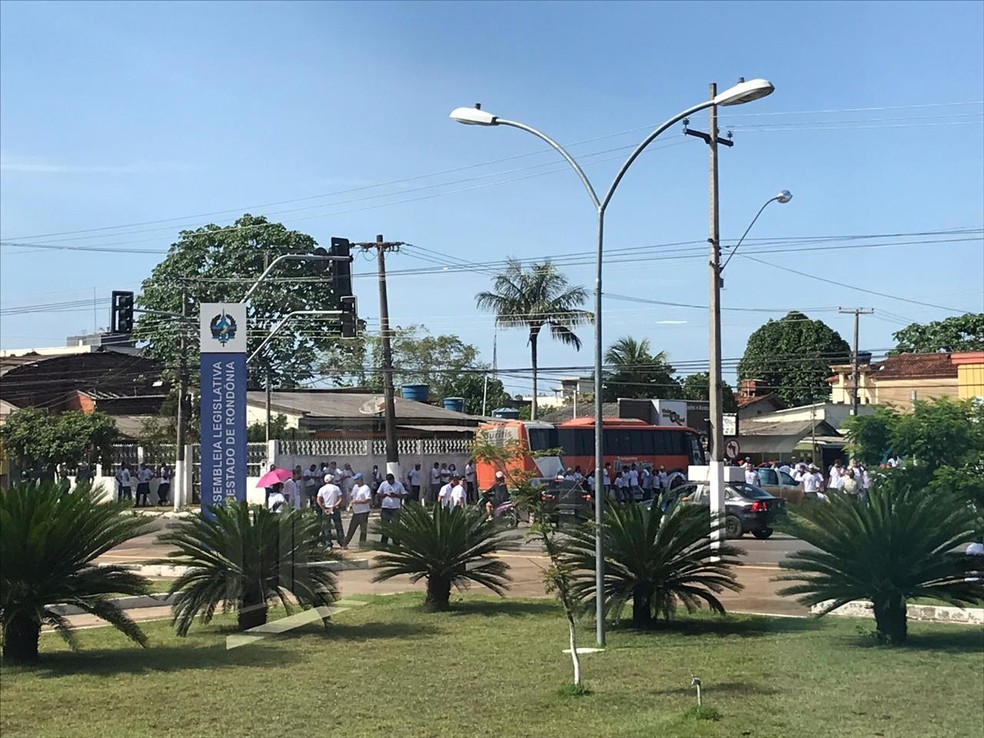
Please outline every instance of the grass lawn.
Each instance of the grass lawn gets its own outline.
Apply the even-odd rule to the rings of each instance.
[[[984,722],[984,628],[969,626],[910,623],[910,645],[897,650],[878,646],[868,634],[874,624],[851,619],[806,620],[737,616],[684,616],[659,631],[638,633],[626,628],[611,631],[607,652],[582,656],[590,696],[561,696],[557,690],[571,677],[566,628],[559,610],[550,600],[505,600],[469,595],[456,602],[456,612],[430,615],[421,611],[419,594],[369,598],[371,604],[338,614],[327,632],[315,625],[230,651],[223,648],[231,619],[209,627],[195,626],[187,639],[178,639],[165,622],[144,624],[153,646],[144,651],[108,627],[78,632],[83,651],[72,654],[55,634],[42,636],[42,665],[32,670],[3,668],[0,695],[0,736],[24,736],[317,736],[510,737],[517,736],[697,736],[790,738],[979,736]],[[694,717],[695,693],[689,685],[694,673],[703,680],[704,702],[720,719],[705,720]],[[581,645],[592,645],[593,629],[585,622]]]

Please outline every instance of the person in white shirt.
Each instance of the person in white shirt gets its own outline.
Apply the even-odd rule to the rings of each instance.
[[[377,496],[380,501],[380,514],[382,522],[398,522],[403,501],[407,494],[406,490],[402,483],[396,480],[394,474],[388,473],[385,481],[378,487]],[[381,544],[385,546],[389,544],[389,538],[384,533],[381,537]]]
[[[746,463],[744,475],[746,484],[757,486],[760,486],[760,476],[757,471],[752,465],[751,463]]]
[[[610,496],[612,485],[612,476],[610,467],[610,463],[606,463],[603,468],[603,475],[602,480],[604,493],[606,497]]]
[[[407,474],[407,479],[410,489],[410,500],[416,502],[420,502],[421,480],[421,464],[417,463]]]
[[[837,459],[832,467],[830,467],[827,488],[833,490],[838,490],[842,488],[845,472],[840,459]]]
[[[440,465],[438,462],[434,462],[433,466],[429,471],[429,484],[430,488],[427,502],[435,503],[437,499],[439,491],[443,483]]]
[[[334,483],[334,476],[328,473],[324,478],[325,484],[319,489],[317,497],[318,505],[323,510],[322,523],[322,533],[326,547],[332,548],[331,526],[334,525],[336,535],[341,548],[345,548],[345,537],[343,529],[341,515],[342,495],[340,487]]]
[[[461,476],[452,478],[452,488],[450,492],[450,502],[452,507],[465,507],[467,500],[467,491],[463,479]]]
[[[170,489],[172,476],[172,472],[169,466],[165,464],[161,466],[158,473],[159,479],[159,483],[157,488],[158,502],[162,506],[168,504],[169,500]]]
[[[354,485],[352,490],[348,509],[352,514],[348,531],[341,548],[347,548],[355,534],[356,529],[360,529],[359,547],[365,546],[367,538],[368,518],[370,511],[372,496],[371,488],[364,481],[362,473],[356,473],[353,479]]]
[[[451,503],[451,493],[455,483],[455,479],[453,477],[449,482],[443,485],[439,490],[437,496],[437,503],[445,507],[449,507]]]
[[[292,477],[284,481],[283,486],[283,494],[294,509],[298,510],[302,509],[299,486],[297,481],[300,477],[302,469],[298,466],[293,470]]]
[[[317,493],[320,487],[319,480],[323,479],[324,473],[319,473],[318,468],[316,464],[311,464],[308,470],[304,472],[303,476],[304,494],[307,499],[306,506],[313,508],[317,507]]]
[[[473,459],[469,459],[464,468],[464,479],[468,502],[472,502],[477,500],[477,491],[476,466]]]
[[[283,483],[277,483],[272,489],[268,497],[267,502],[268,509],[272,512],[277,513],[285,512],[288,508],[288,503],[282,492]]]
[[[136,473],[137,479],[137,492],[136,507],[145,506],[149,506],[150,486],[150,482],[154,477],[154,472],[148,467],[146,463],[142,463]]]
[[[781,472],[787,474],[787,475],[791,473],[791,468],[789,464],[784,462],[778,469],[780,473]]]
[[[822,493],[822,489],[823,478],[816,466],[811,464],[808,468],[807,472],[802,476],[802,483],[805,496],[810,497],[815,496],[819,499],[825,499]]]

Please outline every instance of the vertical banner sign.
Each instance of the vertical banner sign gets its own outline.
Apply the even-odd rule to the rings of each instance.
[[[230,500],[245,501],[247,480],[247,438],[246,409],[247,375],[247,327],[246,305],[238,303],[204,304],[200,304],[201,389],[201,503],[203,512],[210,506],[223,506]]]

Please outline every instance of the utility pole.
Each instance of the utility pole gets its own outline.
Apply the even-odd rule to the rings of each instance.
[[[707,133],[690,129],[688,119],[683,121],[685,134],[701,138],[709,147],[709,321],[710,325],[709,338],[709,462],[710,510],[714,519],[724,514],[724,480],[723,457],[724,448],[723,417],[720,290],[722,285],[720,260],[718,150],[719,143],[731,147],[734,143],[729,139],[718,139],[717,106],[712,104],[709,108],[709,129]],[[712,537],[712,547],[717,548],[720,544],[722,531],[715,531]],[[709,88],[710,100],[717,96],[717,83],[710,83]]]
[[[866,315],[875,313],[873,309],[856,308],[845,308],[839,307],[838,312],[842,314],[854,314],[854,320],[853,351],[852,360],[853,365],[852,378],[852,408],[851,412],[852,416],[857,416],[859,412],[859,406],[860,402],[859,393],[860,372],[859,361],[859,319],[860,315]]]
[[[187,346],[187,332],[189,328],[186,320],[182,320],[180,324],[179,355],[179,391],[176,424],[176,456],[173,485],[175,490],[172,495],[173,507],[176,512],[183,504],[190,500],[190,490],[186,488],[185,482],[187,478],[185,453],[187,416],[186,407],[186,397],[188,390]],[[187,288],[183,286],[181,298],[181,315],[183,319],[187,317],[188,303],[188,293]]]
[[[375,249],[377,253],[377,266],[379,290],[381,342],[382,347],[384,400],[385,406],[385,431],[387,472],[400,479],[399,459],[396,432],[396,422],[391,341],[385,269],[385,252],[390,251],[398,251],[403,242],[386,242],[382,235],[377,235],[376,241],[353,244],[365,251]]]

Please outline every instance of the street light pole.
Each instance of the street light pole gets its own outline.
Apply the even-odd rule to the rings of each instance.
[[[581,180],[597,213],[596,266],[594,310],[594,419],[595,439],[594,468],[595,490],[595,556],[596,570],[595,593],[596,617],[596,639],[599,646],[605,646],[604,597],[604,556],[602,530],[604,504],[603,471],[603,432],[602,369],[603,365],[602,296],[604,225],[606,209],[627,170],[649,145],[668,128],[692,114],[715,105],[737,105],[767,96],[774,90],[773,85],[765,79],[743,81],[710,100],[702,102],[683,111],[657,127],[632,153],[619,170],[603,199],[599,199],[590,181],[576,160],[558,143],[541,131],[521,123],[500,118],[482,110],[481,106],[456,108],[449,117],[460,124],[490,126],[504,125],[525,131],[545,142],[565,159]]]

